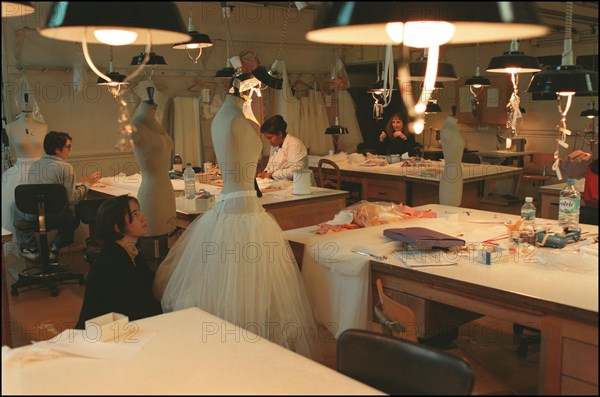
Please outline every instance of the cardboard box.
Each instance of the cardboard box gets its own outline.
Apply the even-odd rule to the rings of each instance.
[[[86,321],[85,324],[85,332],[87,340],[96,340],[106,342],[112,341],[117,342],[123,341],[125,337],[136,328],[128,326],[129,322],[127,316],[117,313],[112,312]]]
[[[195,207],[197,211],[207,211],[214,206],[215,202],[215,197],[216,196],[212,195],[211,196],[203,197],[199,197],[195,199]]]

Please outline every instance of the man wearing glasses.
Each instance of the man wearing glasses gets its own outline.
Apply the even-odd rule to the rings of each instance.
[[[84,199],[92,184],[97,182],[100,177],[100,172],[96,171],[89,176],[83,178],[80,184],[76,184],[73,166],[67,162],[71,148],[72,137],[67,133],[63,132],[50,131],[44,138],[44,148],[45,154],[37,161],[32,163],[28,176],[28,184],[62,184],[66,188],[68,204],[61,213],[47,215],[48,222],[57,223],[57,233],[51,247],[49,258],[52,262],[57,259],[60,248],[73,243],[74,237],[74,232],[79,225],[80,219],[76,216],[74,208],[75,204]],[[21,230],[15,228],[15,234],[20,244],[21,253],[26,259],[34,260],[40,257],[33,231]],[[22,213],[15,206],[14,213],[14,222],[15,226],[20,220],[35,221],[36,215]]]

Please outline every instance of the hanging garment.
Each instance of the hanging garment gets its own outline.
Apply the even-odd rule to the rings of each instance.
[[[185,163],[189,162],[194,166],[198,166],[204,163],[204,157],[202,135],[200,120],[201,103],[199,98],[195,97],[175,97],[173,101],[173,129],[174,151],[182,156]]]
[[[349,134],[343,135],[340,144],[341,150],[347,153],[353,153],[357,151],[357,145],[363,142],[362,135],[356,114],[356,108],[353,100],[349,92],[346,89],[338,91],[339,120],[340,124],[348,129]]]

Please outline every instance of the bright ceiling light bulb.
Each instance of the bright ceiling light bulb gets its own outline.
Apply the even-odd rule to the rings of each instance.
[[[426,108],[426,104],[421,102],[415,105],[415,112],[420,114],[425,112]]]
[[[133,43],[137,39],[138,35],[136,32],[128,30],[116,29],[97,29],[93,32],[96,39],[106,44],[116,46],[127,45]]]
[[[200,48],[200,44],[196,43],[190,43],[192,44],[187,44],[186,47],[188,49],[196,49]]]
[[[424,129],[424,121],[422,120],[416,120],[413,124],[413,129],[414,133],[418,135],[422,133]]]
[[[453,38],[456,30],[454,24],[448,22],[434,21],[426,21],[424,22],[409,22],[405,24],[404,31],[404,44],[411,47],[424,48],[444,45]]]
[[[560,91],[562,92],[557,92],[557,95],[562,96],[572,96],[576,94],[576,92],[572,91]]]
[[[483,86],[480,84],[476,84],[471,87],[477,88],[481,88]]]
[[[386,26],[386,32],[388,35],[390,39],[391,39],[397,44],[401,43],[403,41],[404,31],[404,24],[400,22],[395,22],[393,23],[387,23]]]
[[[505,68],[505,72],[507,73],[516,74],[514,73],[519,73],[521,68],[517,67],[508,67],[510,68]]]

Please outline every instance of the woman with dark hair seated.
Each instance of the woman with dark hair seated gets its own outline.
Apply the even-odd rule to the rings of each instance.
[[[154,274],[146,265],[137,247],[138,238],[144,235],[148,227],[145,216],[141,213],[138,200],[134,197],[124,195],[108,199],[101,204],[96,219],[97,233],[103,244],[100,254],[93,264],[88,275],[82,309],[76,327],[80,329],[85,328],[85,321],[111,312],[115,312],[128,316],[130,321],[152,316],[162,314],[162,309],[159,301],[152,296],[152,286]]]

